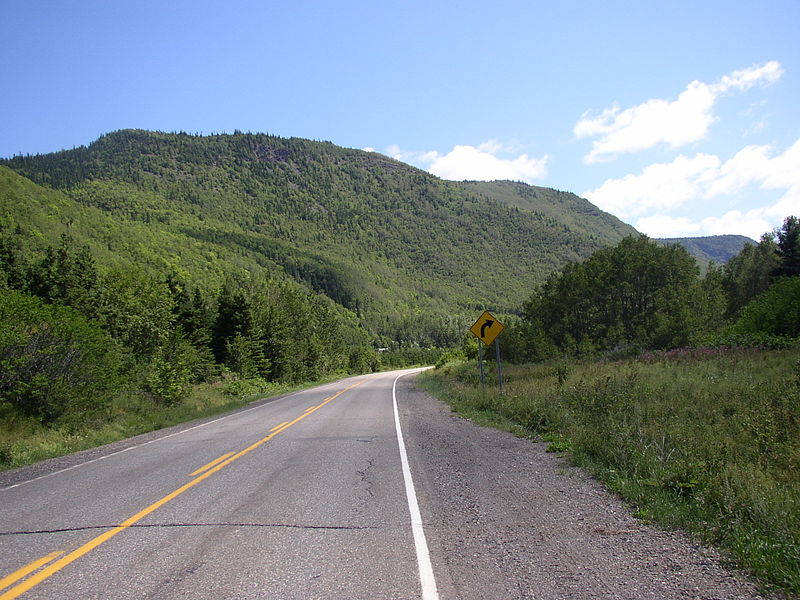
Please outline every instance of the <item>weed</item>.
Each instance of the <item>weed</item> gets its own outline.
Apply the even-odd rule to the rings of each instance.
[[[791,593],[800,593],[800,349],[795,345],[783,349],[722,347],[707,349],[684,349],[641,356],[637,359],[611,362],[510,366],[506,395],[477,388],[474,366],[466,364],[428,372],[421,379],[426,387],[459,410],[479,407],[486,420],[503,421],[550,442],[550,451],[570,453],[570,458],[631,502],[640,517],[669,527],[681,527],[726,549],[764,581]]]

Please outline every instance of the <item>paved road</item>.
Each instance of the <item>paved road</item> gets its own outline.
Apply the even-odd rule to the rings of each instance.
[[[5,588],[3,599],[24,592],[24,598],[362,598],[419,597],[421,592],[415,547],[393,411],[392,385],[397,373],[351,379],[299,393],[74,468],[0,491],[0,577],[43,559],[52,558],[42,570]]]
[[[411,372],[397,381],[398,372],[353,378],[283,397],[202,424],[160,432],[112,446],[0,476],[0,598],[38,598],[488,598],[758,598],[755,587],[721,567],[716,556],[678,535],[654,531],[633,520],[625,508],[593,481],[532,442],[470,424],[415,388]],[[409,471],[416,485],[416,494],[407,485]],[[410,471],[403,466],[406,447]],[[398,421],[404,442],[398,443]]]

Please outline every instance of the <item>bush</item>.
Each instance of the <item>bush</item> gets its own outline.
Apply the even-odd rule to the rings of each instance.
[[[442,353],[438,360],[436,361],[435,368],[439,369],[443,367],[447,364],[451,362],[463,361],[467,359],[463,351],[459,349],[455,349]]]
[[[742,334],[765,333],[778,336],[800,337],[800,277],[784,277],[779,279],[768,289],[744,307],[740,317],[730,329],[731,333]]]
[[[241,398],[258,394],[266,393],[271,388],[271,384],[262,378],[257,377],[242,379],[234,379],[224,384],[223,389],[223,393],[227,396],[237,398]]]
[[[15,291],[0,290],[0,405],[20,415],[34,418],[44,424],[52,423],[70,413],[88,416],[102,409],[118,390],[122,382],[118,371],[122,356],[116,345],[101,329],[71,308],[57,305],[45,305],[37,298]]]
[[[190,343],[176,334],[173,334],[166,345],[156,353],[147,366],[147,373],[144,387],[153,397],[156,401],[166,405],[171,405],[176,403],[187,396],[191,388],[193,369],[197,360],[197,351]]]

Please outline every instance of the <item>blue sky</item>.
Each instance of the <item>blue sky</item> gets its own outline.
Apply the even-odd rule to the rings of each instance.
[[[757,238],[800,210],[800,6],[799,0],[655,2],[613,1],[506,2],[254,1],[74,1],[0,0],[0,156],[43,153],[87,144],[106,132],[129,127],[208,134],[240,130],[314,139],[386,153],[447,179],[510,179],[575,192],[653,237],[738,233]]]

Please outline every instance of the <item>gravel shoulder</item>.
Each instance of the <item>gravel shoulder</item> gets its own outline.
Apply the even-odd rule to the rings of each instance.
[[[625,504],[582,470],[569,466],[565,459],[545,451],[547,445],[474,424],[455,415],[448,406],[414,386],[413,377],[398,381],[398,401],[409,457],[441,599],[502,599],[509,598],[563,599],[606,598],[623,599],[767,599],[745,575],[726,567],[719,553],[692,540],[683,533],[658,530],[635,519]]]

